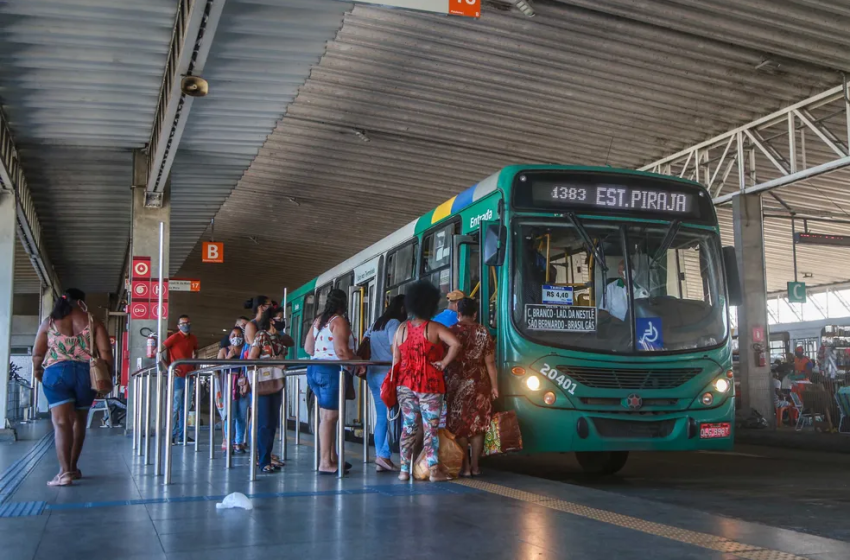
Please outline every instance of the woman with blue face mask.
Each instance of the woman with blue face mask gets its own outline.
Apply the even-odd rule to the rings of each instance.
[[[248,409],[251,401],[250,385],[243,367],[238,368],[228,368],[232,374],[232,385],[225,389],[231,391],[232,401],[232,412],[235,432],[233,436],[233,452],[238,454],[245,453],[247,448],[246,442],[247,420]],[[229,337],[230,346],[226,349],[221,349],[221,353],[225,354],[220,358],[231,360],[240,360],[245,343],[243,330],[235,326],[231,331]],[[226,384],[227,368],[223,372]],[[229,422],[225,430],[230,429]]]

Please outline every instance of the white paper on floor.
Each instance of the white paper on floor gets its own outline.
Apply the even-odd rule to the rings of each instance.
[[[222,509],[239,508],[247,510],[252,510],[253,506],[249,498],[243,494],[238,492],[234,492],[226,496],[221,503],[216,503],[216,509]]]

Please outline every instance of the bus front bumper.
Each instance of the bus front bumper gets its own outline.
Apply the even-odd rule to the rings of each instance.
[[[734,442],[734,399],[730,398],[718,407],[709,409],[677,411],[666,414],[617,414],[570,409],[561,409],[541,407],[520,396],[506,398],[508,408],[515,410],[519,420],[525,453],[593,451],[669,451],[730,450]],[[720,435],[727,426],[729,436]]]

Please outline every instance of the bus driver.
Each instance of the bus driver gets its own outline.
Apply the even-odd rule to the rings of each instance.
[[[605,302],[604,306],[600,308],[606,311],[621,321],[624,321],[628,311],[628,295],[625,280],[625,261],[621,259],[618,264],[618,279],[607,284]]]

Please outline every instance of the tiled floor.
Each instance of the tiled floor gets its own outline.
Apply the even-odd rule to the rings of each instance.
[[[845,560],[850,557],[850,544],[706,514],[695,510],[514,474],[495,472],[483,479],[503,494],[521,490],[521,500],[453,483],[401,485],[392,474],[376,474],[371,464],[364,469],[359,446],[351,445],[348,458],[355,465],[347,479],[319,476],[312,471],[312,446],[290,447],[290,460],[281,474],[260,476],[255,483],[248,483],[246,458],[236,457],[233,470],[227,471],[220,454],[211,462],[206,449],[197,454],[190,448],[175,447],[173,485],[165,487],[130,449],[131,441],[121,431],[91,430],[81,465],[86,478],[75,487],[54,489],[44,485],[57,469],[52,451],[33,470],[10,501],[46,501],[47,509],[39,516],[0,519],[0,557],[4,560],[59,559],[265,559],[276,558],[344,560],[390,556],[410,559],[457,558],[471,559],[652,559],[664,560],[766,558],[771,550],[786,552],[771,559]],[[556,509],[564,503],[588,507],[615,518],[656,521],[626,529],[615,521],[590,518]],[[215,509],[216,497],[235,491],[253,495],[254,511]],[[730,541],[728,549],[718,550],[692,541],[715,542],[718,535]],[[683,543],[681,534],[703,536]],[[745,550],[738,555],[724,550]]]

